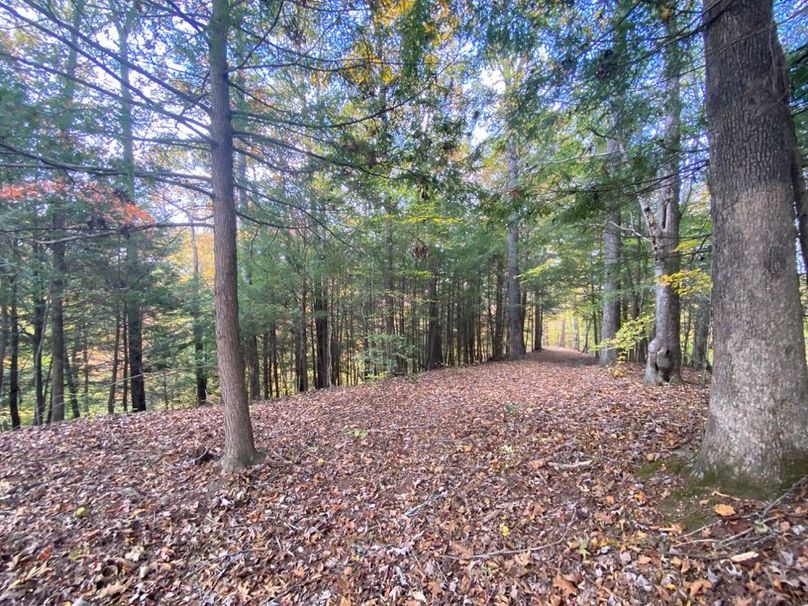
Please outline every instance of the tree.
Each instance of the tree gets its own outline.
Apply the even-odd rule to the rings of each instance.
[[[208,28],[211,105],[210,110],[211,166],[214,212],[214,235],[216,336],[219,376],[224,406],[225,434],[224,455],[221,464],[223,472],[228,473],[247,467],[261,460],[264,455],[255,448],[246,391],[239,325],[238,304],[237,235],[235,196],[233,137],[227,57],[227,39],[230,22],[229,0],[214,0]]]
[[[673,8],[665,21],[669,40],[664,52],[664,70],[666,111],[664,119],[663,152],[658,199],[655,217],[649,205],[642,209],[651,238],[656,282],[655,335],[648,347],[645,376],[645,381],[654,384],[680,381],[681,352],[680,337],[680,306],[679,293],[670,279],[680,268],[678,252],[679,237],[681,176],[680,165],[681,129],[680,54],[677,26],[678,20]]]
[[[707,81],[707,113],[710,153],[710,189],[712,193],[715,247],[713,304],[715,359],[708,422],[697,464],[697,475],[737,491],[768,493],[791,482],[808,470],[808,381],[795,260],[794,219],[794,192],[791,178],[792,156],[787,82],[784,71],[784,59],[773,21],[771,0],[715,0],[705,3],[703,11]]]

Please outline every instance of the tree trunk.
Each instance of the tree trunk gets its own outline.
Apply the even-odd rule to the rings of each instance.
[[[224,406],[225,444],[221,467],[224,474],[240,470],[259,461],[263,455],[255,447],[244,380],[244,363],[242,358],[238,308],[237,233],[235,205],[233,161],[234,157],[227,59],[227,41],[230,17],[229,0],[213,0],[208,32],[210,80],[210,104],[211,169],[213,196],[214,242],[216,339],[218,358],[219,378]]]
[[[495,266],[496,277],[495,284],[495,291],[496,311],[494,331],[492,346],[492,356],[493,360],[498,361],[503,359],[503,350],[504,320],[505,316],[504,309],[504,282],[503,278],[504,270],[501,259],[498,255]]]
[[[143,320],[140,302],[141,292],[140,278],[141,270],[139,259],[139,236],[131,232],[126,238],[126,304],[128,330],[127,339],[131,403],[133,412],[141,412],[146,410],[145,384],[143,372],[143,343],[142,332]],[[129,39],[136,12],[133,4],[123,16],[123,22],[118,25],[119,63],[120,92],[122,99],[120,106],[119,120],[123,155],[124,180],[122,202],[131,202],[135,199],[132,99],[129,78]]]
[[[614,338],[620,326],[620,311],[618,287],[621,236],[620,231],[621,213],[617,205],[608,212],[604,234],[604,274],[602,294],[603,298],[603,308],[599,357],[599,363],[603,365],[614,364],[617,360],[617,350],[603,343]],[[616,149],[609,153],[617,153]]]
[[[534,305],[534,334],[533,351],[542,351],[543,326],[543,310],[540,297],[540,290],[536,289]]]
[[[60,422],[64,420],[65,355],[63,302],[64,288],[64,277],[67,272],[65,242],[59,242],[52,245],[53,265],[54,276],[51,283],[51,330],[52,334],[51,357],[51,422]],[[54,210],[53,225],[55,233],[59,234],[63,233],[64,223],[64,217],[61,210]]]
[[[107,404],[108,414],[112,415],[115,411],[115,406],[117,386],[119,358],[119,351],[121,336],[121,322],[120,311],[116,309],[115,335],[111,375],[111,379]]]
[[[65,378],[68,388],[70,398],[71,414],[73,419],[80,419],[80,409],[78,400],[77,377],[75,349],[72,356],[65,354],[64,359]]]
[[[191,312],[194,349],[194,368],[197,406],[201,406],[207,403],[207,382],[208,378],[207,363],[204,345],[203,330],[200,307],[201,273],[198,245],[195,228],[190,227],[192,254],[193,276]],[[192,223],[195,217],[189,216]]]
[[[642,208],[651,235],[656,283],[655,336],[649,344],[646,359],[645,381],[652,384],[671,383],[681,383],[680,302],[679,293],[665,277],[677,273],[680,268],[678,251],[680,210],[679,205],[681,187],[680,164],[681,130],[680,122],[681,106],[679,77],[681,52],[676,37],[680,35],[678,21],[674,13],[666,23],[666,32],[669,39],[664,52],[664,73],[666,92],[666,114],[664,120],[664,147],[660,190],[655,219],[649,206]]]
[[[9,410],[12,427],[14,429],[19,428],[21,424],[19,411],[20,403],[19,376],[19,344],[20,338],[19,321],[17,303],[18,296],[17,281],[17,277],[15,273],[10,279],[11,285],[11,298],[9,318],[10,342],[9,392]]]
[[[314,298],[314,314],[316,349],[316,388],[326,388],[330,386],[331,382],[331,341],[328,302],[327,278],[321,278],[322,282],[315,291]]]
[[[271,361],[269,345],[269,338],[268,333],[264,333],[261,340],[262,365],[263,396],[264,400],[269,400],[272,394],[271,373]]]
[[[5,360],[6,352],[9,342],[9,338],[10,334],[8,309],[4,302],[0,311],[0,401],[2,401],[5,376]],[[0,269],[5,275],[5,268],[0,265]]]
[[[443,365],[443,357],[441,333],[440,318],[440,310],[438,296],[438,280],[437,269],[434,262],[432,264],[432,274],[428,280],[427,307],[428,322],[427,333],[427,340],[425,369],[428,370],[439,368]]]
[[[697,304],[696,315],[694,322],[694,330],[692,363],[692,367],[699,369],[708,367],[708,353],[709,341],[710,319],[710,302],[707,296],[705,295],[699,297]]]
[[[33,353],[34,388],[36,400],[34,414],[34,424],[38,426],[44,423],[47,405],[45,397],[45,387],[43,373],[43,350],[45,343],[45,334],[48,312],[47,304],[44,294],[44,288],[39,271],[35,270],[33,274],[33,279],[35,292],[33,304],[34,312],[32,321],[33,327],[33,339],[32,343]],[[40,259],[41,251],[39,245],[35,244],[32,246],[36,262]]]
[[[507,297],[508,301],[509,359],[516,360],[524,358],[525,348],[522,325],[521,301],[518,262],[518,249],[519,231],[518,220],[514,209],[509,221],[507,239],[508,268]],[[513,205],[515,205],[519,186],[518,178],[517,155],[515,138],[512,134],[508,140],[508,186]]]
[[[129,356],[127,344],[128,342],[128,315],[126,312],[126,304],[124,301],[124,307],[122,311],[122,344],[123,348],[122,385],[122,396],[121,401],[124,412],[128,412],[129,374]]]
[[[787,143],[792,137],[784,59],[773,21],[771,0],[707,0],[704,7],[707,107],[714,244],[713,328],[715,360],[707,426],[696,469],[699,476],[735,492],[769,495],[808,472],[808,381],[798,287],[794,227],[794,191],[791,174],[793,159]]]

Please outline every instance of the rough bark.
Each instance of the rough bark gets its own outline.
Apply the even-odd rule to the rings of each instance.
[[[663,155],[661,170],[661,183],[655,217],[651,208],[646,206],[642,209],[651,236],[656,284],[655,331],[653,340],[649,343],[646,359],[645,382],[653,384],[681,382],[680,305],[679,293],[665,277],[678,273],[680,266],[678,253],[680,212],[679,207],[681,187],[680,166],[681,126],[681,101],[679,77],[680,67],[680,51],[676,38],[679,34],[676,15],[672,14],[666,23],[666,32],[669,38],[664,53],[665,70],[666,112],[664,120]]]
[[[228,0],[213,0],[208,32],[210,84],[210,113],[211,169],[213,197],[216,336],[219,376],[224,408],[225,442],[221,468],[224,473],[236,471],[258,462],[263,456],[255,447],[244,380],[244,363],[242,357],[238,309],[237,232],[234,188],[233,139],[227,59],[227,35],[229,27],[230,11]]]
[[[518,256],[519,227],[517,218],[514,210],[508,224],[507,245],[508,264],[507,287],[509,346],[508,357],[512,360],[522,359],[525,354],[525,347],[522,326],[521,296],[519,279]],[[518,196],[518,162],[515,138],[512,134],[508,140],[508,189],[514,205]]]
[[[698,475],[731,491],[771,495],[808,471],[808,376],[799,301],[795,243],[794,232],[794,191],[791,174],[793,160],[788,145],[791,136],[784,60],[773,21],[771,2],[756,0],[712,0],[704,4],[708,136],[710,152],[710,186],[714,227],[713,326],[715,361],[706,434],[695,466]]]

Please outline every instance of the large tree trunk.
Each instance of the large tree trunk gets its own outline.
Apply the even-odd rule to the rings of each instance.
[[[699,476],[737,492],[771,494],[808,471],[808,381],[795,260],[794,217],[793,158],[787,143],[792,136],[783,56],[772,19],[772,3],[759,0],[707,0],[704,9],[707,103],[714,244],[713,328],[715,360],[707,427],[696,468]]]
[[[127,338],[131,402],[133,412],[141,412],[146,410],[145,384],[143,372],[143,344],[142,331],[143,321],[140,303],[141,290],[140,286],[139,237],[133,233],[126,236],[126,292],[127,304],[126,308],[128,329]],[[122,99],[119,116],[124,171],[123,196],[125,202],[131,202],[135,199],[132,99],[129,78],[129,40],[135,16],[135,10],[133,6],[127,9],[122,21],[118,26],[120,92]]]
[[[680,67],[680,51],[676,38],[680,33],[677,26],[678,20],[674,14],[666,23],[666,29],[669,39],[665,52],[666,115],[664,120],[663,159],[661,170],[661,184],[655,219],[649,206],[643,208],[652,242],[656,283],[655,336],[649,344],[646,359],[645,382],[653,384],[672,382],[681,382],[680,301],[678,292],[665,277],[679,272],[680,264],[677,249],[679,242],[679,204],[681,187],[680,164],[681,130],[680,122],[681,106],[679,77]]]
[[[507,285],[509,344],[509,359],[514,360],[522,359],[525,354],[525,346],[523,333],[518,261],[519,225],[514,208],[508,224],[507,244],[508,266]],[[519,189],[516,142],[512,134],[508,140],[508,190],[514,204],[515,204]]]
[[[227,60],[227,40],[230,16],[229,0],[213,0],[208,32],[210,79],[210,103],[211,168],[213,192],[216,340],[218,356],[219,377],[224,407],[225,435],[224,455],[221,464],[222,472],[227,473],[242,469],[260,460],[262,455],[255,447],[244,380],[244,363],[242,357],[238,310],[237,232],[235,205],[233,161],[234,156]]]
[[[57,197],[52,204],[52,224],[57,240],[51,247],[53,266],[53,275],[50,286],[51,306],[52,347],[51,372],[51,422],[59,422],[64,420],[64,359],[65,353],[63,300],[67,268],[66,259],[66,245],[64,241],[57,241],[64,235],[65,221],[63,201]],[[84,0],[77,0],[73,3],[71,23],[72,27],[71,40],[65,67],[65,79],[62,94],[63,111],[60,117],[60,136],[63,142],[69,143],[70,132],[75,114],[74,103],[76,84],[74,80],[78,62],[78,32],[81,22]]]

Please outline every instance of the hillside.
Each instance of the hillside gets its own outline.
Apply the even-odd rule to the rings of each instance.
[[[707,397],[694,375],[683,387],[647,387],[640,382],[641,369],[629,367],[625,377],[615,377],[576,353],[555,349],[515,362],[442,370],[350,388],[330,388],[252,407],[257,445],[272,451],[269,462],[227,481],[221,479],[211,458],[223,442],[219,407],[85,420],[0,435],[0,599],[3,604],[380,604],[674,604],[678,603],[799,604],[808,601],[808,513],[805,482],[772,503],[735,499],[687,484],[681,472],[701,436]]]

